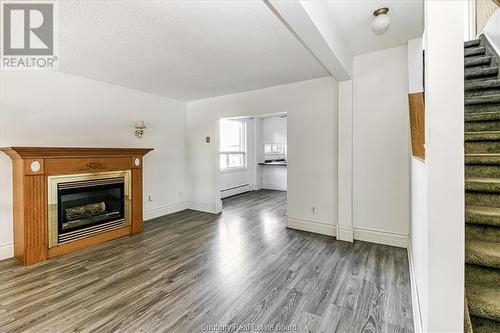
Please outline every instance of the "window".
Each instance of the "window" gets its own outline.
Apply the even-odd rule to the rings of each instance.
[[[227,170],[244,168],[247,166],[246,145],[246,122],[242,121],[220,119],[220,170]]]
[[[287,155],[287,144],[265,144],[264,147],[264,151],[265,155]]]

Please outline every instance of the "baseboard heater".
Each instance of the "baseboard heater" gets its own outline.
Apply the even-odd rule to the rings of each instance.
[[[250,185],[248,184],[241,184],[243,185],[239,185],[232,187],[227,188],[220,190],[221,196],[221,198],[224,198],[242,193],[250,191]]]

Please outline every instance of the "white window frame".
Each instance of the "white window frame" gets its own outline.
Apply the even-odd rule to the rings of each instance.
[[[246,170],[248,169],[247,152],[247,125],[246,121],[241,121],[242,127],[240,140],[240,144],[241,150],[237,151],[227,151],[221,150],[221,147],[219,147],[219,168],[220,172],[230,172]],[[220,165],[220,156],[226,155],[226,165],[229,165],[229,155],[243,155],[243,166],[241,166],[222,168]]]

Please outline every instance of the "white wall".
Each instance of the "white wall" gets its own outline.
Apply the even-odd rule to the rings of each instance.
[[[353,102],[353,89],[352,80],[340,81],[338,85],[338,221],[336,239],[340,240],[352,242],[354,237],[353,230],[353,225],[352,214],[353,208],[352,204],[353,192]]]
[[[487,38],[495,49],[495,50],[500,56],[500,8],[497,8],[486,24],[482,31]]]
[[[188,154],[189,176],[191,188],[189,200],[193,206],[210,211],[217,211],[217,200],[216,191],[218,179],[214,177],[215,157],[214,141],[205,143],[205,136],[213,137],[217,119],[227,117],[244,116],[283,112],[288,112],[288,215],[290,219],[320,224],[325,229],[333,231],[336,222],[337,200],[337,82],[332,78],[328,77],[241,93],[195,101],[188,103]],[[312,213],[312,206],[316,207],[316,212]]]
[[[463,73],[464,69],[463,44],[464,5],[457,1],[425,1],[425,111],[426,152],[425,175],[427,227],[411,241],[416,251],[427,255],[423,268],[416,265],[418,281],[426,281],[420,288],[426,288],[425,295],[420,302],[423,322],[423,332],[459,332],[463,331],[464,283],[464,155],[463,142],[464,100]]]
[[[409,87],[408,92],[411,93],[418,93],[423,92],[423,42],[422,38],[417,38],[408,41],[408,83]]]
[[[410,149],[408,103],[408,85],[407,46],[369,53],[354,57],[353,94],[353,214],[354,238],[374,241],[406,247],[408,238],[410,218]]]
[[[155,149],[144,158],[144,210],[146,219],[166,214],[186,207],[187,188],[186,183],[186,103],[104,83],[56,72],[40,71],[36,72],[18,71],[14,72],[2,71],[0,85],[0,146],[77,146],[110,147],[151,147]],[[12,195],[11,160],[5,155],[0,153],[0,259],[12,256]],[[147,128],[143,139],[139,140],[134,135],[133,125],[136,120],[145,120]],[[148,201],[147,195],[152,193],[154,201]]]
[[[412,300],[415,329],[419,333],[422,329],[422,314],[420,310],[420,302],[427,303],[427,282],[426,278],[427,272],[427,244],[426,240],[427,228],[427,205],[426,170],[425,161],[416,157],[412,157],[411,166],[411,211],[410,244],[409,250],[410,256],[410,266],[412,281]],[[423,92],[423,44],[422,37],[408,41],[408,74],[409,94]],[[424,273],[417,276],[416,271]]]

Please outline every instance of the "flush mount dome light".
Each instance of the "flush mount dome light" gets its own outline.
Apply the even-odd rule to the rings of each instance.
[[[388,8],[384,7],[374,10],[373,14],[375,17],[372,23],[372,30],[375,34],[380,35],[384,34],[388,29],[390,25],[390,19],[388,15],[387,14],[389,10]]]

